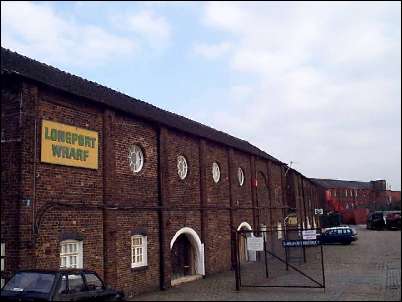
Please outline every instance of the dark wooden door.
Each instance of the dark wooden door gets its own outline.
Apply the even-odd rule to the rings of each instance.
[[[172,270],[172,279],[176,279],[185,276],[194,274],[194,270],[193,249],[191,243],[188,239],[186,235],[182,235],[177,238],[172,248],[171,254]]]

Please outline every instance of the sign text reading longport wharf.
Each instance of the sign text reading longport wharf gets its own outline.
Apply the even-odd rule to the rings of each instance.
[[[98,133],[94,131],[45,120],[42,120],[42,127],[41,150],[41,161],[49,163],[94,169],[98,169]]]

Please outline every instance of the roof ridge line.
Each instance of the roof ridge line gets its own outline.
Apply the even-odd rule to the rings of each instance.
[[[254,154],[270,159],[282,164],[284,163],[252,144],[248,141],[234,136],[221,130],[216,129],[213,127],[194,120],[189,118],[159,107],[151,103],[130,96],[116,89],[114,89],[61,69],[34,59],[1,46],[2,52],[2,70],[6,70],[15,73],[19,75],[45,84],[86,98],[96,102],[96,101],[113,107],[104,99],[86,95],[75,91],[71,91],[67,88],[60,87],[60,83],[49,83],[44,79],[36,78],[33,74],[29,74],[29,70],[9,69],[3,66],[3,54],[22,60],[28,61],[28,64],[43,68],[49,71],[71,79],[79,84],[92,86],[94,89],[98,89],[111,98],[115,95],[133,103],[137,102],[141,105],[160,112],[170,115],[174,118],[196,124],[199,127],[204,128],[206,132],[213,131],[228,139],[245,145],[254,150]],[[210,140],[219,142],[241,150],[246,147],[235,146],[227,142],[220,141],[213,138],[214,134],[212,133],[197,134],[202,137],[206,135]],[[187,132],[192,133],[190,130],[181,130]],[[80,90],[76,87],[77,90]]]

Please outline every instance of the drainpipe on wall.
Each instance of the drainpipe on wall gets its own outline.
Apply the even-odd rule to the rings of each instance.
[[[234,220],[233,216],[234,200],[232,184],[235,180],[233,178],[235,177],[231,174],[234,172],[233,165],[233,151],[232,147],[227,149],[228,159],[228,170],[229,178],[228,176],[229,184],[229,192],[230,210],[229,217],[230,221],[230,225],[231,247],[231,270],[234,270],[236,265],[236,254],[235,256],[236,245],[234,229]]]
[[[306,218],[307,217],[305,201],[306,201],[305,199],[304,182],[303,178],[301,178],[302,188],[303,206],[304,211],[303,224],[303,228],[301,229],[304,229],[304,225],[308,226],[307,225]],[[305,264],[306,262],[306,258],[305,247],[302,243],[303,251],[303,258]],[[303,244],[303,241],[302,242]]]
[[[37,175],[36,171],[37,153],[37,124],[36,115],[35,113],[34,120],[34,152],[33,173],[33,188],[32,209],[32,242],[35,246],[36,243],[35,228],[35,217],[36,197],[36,179]]]
[[[37,149],[38,145],[37,141],[38,131],[37,112],[38,102],[38,89],[35,85],[35,87],[29,87],[30,94],[33,99],[33,115],[29,115],[34,119],[34,148],[33,153],[34,151],[33,158],[33,173],[32,196],[32,217],[31,238],[31,242],[34,247],[36,246],[36,242],[38,234],[38,231],[36,227],[36,189],[37,167]],[[21,99],[20,106],[22,107],[23,100]],[[23,97],[23,89],[21,92],[21,98]],[[34,261],[36,261],[36,257],[34,257]]]
[[[256,191],[257,177],[256,173],[255,164],[255,160],[254,156],[251,155],[250,158],[251,181],[251,193],[253,213],[253,229],[257,230],[259,221],[258,222],[257,216]]]
[[[165,251],[166,245],[165,230],[166,214],[163,209],[166,203],[168,196],[168,188],[169,187],[165,186],[166,180],[166,151],[165,147],[166,143],[166,130],[160,126],[158,128],[157,144],[158,160],[158,183],[159,205],[158,218],[159,226],[160,266],[160,289],[164,290],[168,288],[165,266]]]
[[[201,209],[200,213],[201,217],[201,240],[205,247],[204,252],[204,273],[203,278],[206,278],[206,273],[209,269],[208,256],[207,258],[208,251],[207,247],[208,235],[207,229],[208,219],[208,213],[206,208],[207,206],[207,193],[206,170],[207,168],[205,156],[206,152],[206,142],[202,138],[199,142],[199,170],[200,176],[199,180],[200,196],[200,201]]]
[[[281,211],[282,213],[281,222],[288,214],[288,204],[286,198],[286,192],[287,184],[286,179],[283,178],[286,177],[286,173],[284,176],[283,170],[283,166],[281,166],[281,186],[282,204],[281,202],[282,207]],[[285,208],[286,205],[286,210]]]

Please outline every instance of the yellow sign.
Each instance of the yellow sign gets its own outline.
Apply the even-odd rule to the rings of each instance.
[[[290,215],[287,217],[287,221],[284,221],[288,224],[286,225],[297,225],[297,216]]]
[[[44,120],[42,122],[41,149],[41,161],[55,164],[96,169],[98,168],[98,132],[50,121]]]

